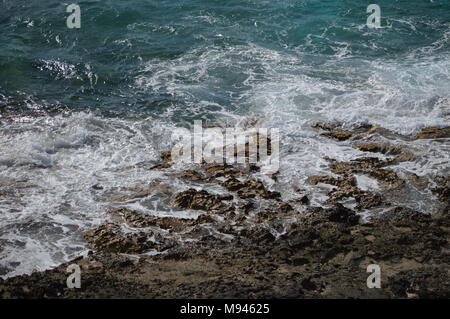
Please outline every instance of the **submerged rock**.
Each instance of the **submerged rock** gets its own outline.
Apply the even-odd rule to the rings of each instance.
[[[339,122],[327,122],[319,121],[312,124],[313,129],[314,128],[318,128],[323,130],[330,131],[338,129],[342,127],[343,125],[343,123]]]
[[[333,131],[329,132],[321,133],[322,136],[330,137],[336,139],[340,141],[344,141],[350,139],[353,135],[353,133],[346,131]]]
[[[359,150],[369,152],[376,152],[384,154],[392,153],[394,154],[398,153],[398,152],[397,148],[391,146],[386,144],[378,143],[361,143],[356,146]]]
[[[381,160],[377,158],[368,157],[364,157],[347,162],[339,162],[333,159],[329,159],[331,169],[333,173],[342,175],[343,173],[348,175],[356,173],[360,173],[365,174],[374,178],[378,180],[383,187],[388,188],[396,188],[403,184],[404,182],[394,171],[387,169],[382,168],[383,166],[388,165],[389,162]]]
[[[428,127],[424,128],[416,135],[414,139],[432,139],[445,138],[449,138],[450,136],[450,127],[445,127],[441,128],[435,127]]]
[[[337,122],[317,122],[312,125],[313,128],[318,128],[327,131],[320,134],[320,135],[336,139],[340,141],[344,141],[349,139],[353,137],[358,138],[365,134],[368,134],[375,127],[370,124],[365,124],[355,125],[351,128],[344,128],[343,123]]]
[[[323,183],[335,186],[337,186],[326,194],[330,198],[326,203],[334,204],[343,199],[348,198],[354,198],[358,204],[357,209],[366,209],[383,205],[383,196],[377,193],[358,189],[356,178],[346,172],[341,175],[343,176],[337,178],[332,176],[311,176],[308,178],[308,182],[313,185],[317,185],[319,183]]]
[[[174,196],[173,201],[174,205],[179,208],[189,208],[191,209],[208,211],[221,210],[228,208],[228,206],[221,201],[224,200],[229,200],[233,198],[228,195],[213,195],[204,190],[198,191],[194,189],[190,189],[183,192],[179,193]]]
[[[379,153],[387,155],[393,155],[394,157],[390,160],[390,164],[396,162],[396,163],[415,160],[416,156],[410,151],[404,148],[405,147],[394,146],[384,143],[379,143],[371,142],[369,143],[362,143],[355,145],[359,150],[367,152]]]
[[[350,187],[355,187],[357,183],[356,182],[356,178],[353,176],[349,175],[345,175],[342,177],[337,178],[332,176],[322,175],[314,175],[308,177],[308,182],[313,185],[316,185],[320,183],[323,183],[339,187],[339,188]]]

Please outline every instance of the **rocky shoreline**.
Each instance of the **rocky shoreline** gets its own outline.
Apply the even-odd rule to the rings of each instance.
[[[346,162],[326,157],[330,174],[309,176],[308,183],[312,185],[328,185],[327,200],[320,206],[312,206],[308,192],[296,188],[297,198],[288,200],[257,176],[260,167],[253,165],[202,165],[194,170],[172,170],[170,152],[162,152],[161,161],[148,169],[166,171],[166,175],[194,183],[198,186],[174,194],[163,182],[155,182],[143,189],[115,200],[122,201],[157,194],[175,208],[199,211],[197,218],[160,217],[141,214],[127,208],[112,208],[106,212],[108,221],[83,234],[90,251],[87,256],[81,257],[53,269],[0,281],[0,297],[5,298],[450,298],[450,176],[400,176],[391,168],[400,163],[419,160],[413,151],[389,140],[445,139],[450,137],[450,128],[426,128],[414,136],[401,136],[380,127],[367,125],[349,129],[338,123],[315,123],[316,133],[339,143],[351,141],[351,146],[368,155]],[[419,212],[397,203],[408,196],[410,187],[432,193],[439,209]],[[66,288],[67,266],[75,263],[81,266],[83,286],[79,289]],[[368,264],[378,264],[381,269],[381,289],[369,289],[366,284]],[[366,176],[376,181],[380,190],[362,189],[357,182],[358,176]],[[219,195],[208,191],[201,185],[212,185],[225,191]],[[369,154],[383,154],[383,159]],[[367,218],[362,218],[364,212],[370,212]],[[271,177],[273,183],[277,182],[276,175]]]

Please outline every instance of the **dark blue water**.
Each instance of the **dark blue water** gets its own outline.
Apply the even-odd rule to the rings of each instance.
[[[324,156],[346,160],[365,155],[345,143],[336,143],[320,136],[310,127],[314,120],[338,120],[350,126],[356,123],[370,123],[409,135],[425,126],[450,124],[450,0],[376,0],[381,9],[381,28],[367,28],[367,6],[374,1],[342,0],[229,0],[163,0],[86,0],[77,2],[81,8],[81,29],[69,29],[66,25],[66,3],[54,0],[0,0],[0,276],[10,276],[51,267],[80,254],[87,249],[79,233],[105,220],[104,211],[112,206],[125,206],[149,214],[179,216],[190,212],[175,212],[157,205],[154,198],[139,199],[128,203],[117,202],[116,198],[140,189],[156,179],[170,185],[176,191],[190,187],[158,172],[145,169],[158,159],[158,153],[171,147],[171,132],[178,126],[190,127],[197,118],[216,124],[256,123],[260,126],[280,129],[282,141],[279,183],[283,196],[289,197],[294,184],[308,190],[307,175],[329,174]],[[412,142],[407,145],[421,159],[395,168],[400,175],[413,173],[425,177],[450,173],[450,144],[446,140],[438,142]],[[431,195],[416,192],[410,202],[400,204],[422,211],[431,210],[433,201]],[[311,190],[312,203],[318,205],[324,200],[317,190]],[[93,191],[92,185],[102,185],[103,190]]]

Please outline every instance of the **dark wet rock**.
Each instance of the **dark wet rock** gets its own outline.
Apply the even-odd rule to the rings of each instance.
[[[445,177],[443,176],[438,176],[434,179],[437,185],[437,187],[433,188],[432,191],[437,194],[438,198],[440,201],[450,203],[450,175]]]
[[[316,185],[320,183],[323,183],[339,187],[349,187],[347,186],[353,187],[357,185],[355,176],[347,175],[337,178],[332,176],[320,175],[314,175],[308,177],[308,182],[313,185]]]
[[[375,157],[363,157],[361,158],[355,159],[348,162],[340,162],[334,159],[329,158],[325,158],[329,163],[330,168],[331,168],[333,173],[338,174],[349,174],[353,172],[359,172],[368,171],[372,169],[380,168],[389,164],[385,161]]]
[[[381,186],[387,188],[397,188],[404,184],[404,180],[399,177],[394,171],[387,169],[370,169],[372,170],[361,171],[359,172],[366,173],[379,181]]]
[[[11,271],[14,269],[11,269],[8,267],[0,265],[0,276],[2,276],[6,275]],[[0,279],[0,284],[1,282],[1,277]]]
[[[228,208],[228,206],[221,201],[224,200],[228,200],[231,198],[229,196],[213,195],[204,190],[198,191],[194,189],[189,189],[189,190],[179,193],[174,196],[173,201],[174,205],[179,208],[189,208],[191,209],[208,211],[221,210]]]
[[[124,233],[119,225],[108,223],[106,223],[94,229],[84,232],[83,235],[87,242],[89,248],[101,251],[117,253],[141,253],[147,250],[156,247],[154,243],[148,240],[150,234],[142,232],[138,233]]]
[[[357,186],[356,178],[348,173],[344,173],[342,177],[324,176],[310,176],[307,181],[311,184],[316,185],[319,183],[323,183],[335,186],[337,187],[326,194],[330,199],[326,202],[333,204],[343,199],[350,198],[354,198],[358,204],[357,209],[366,209],[383,205],[383,197],[379,194],[359,189]]]
[[[207,173],[210,178],[217,178],[222,177],[229,178],[233,177],[242,176],[243,172],[237,168],[231,165],[225,164],[223,165],[211,164],[204,167],[204,171]]]
[[[384,143],[369,142],[371,143],[361,143],[356,145],[357,148],[362,151],[367,152],[379,153],[387,155],[391,155],[394,157],[390,160],[390,164],[395,163],[414,160],[416,158],[414,154],[410,151],[404,148],[405,147],[394,146]]]
[[[160,155],[161,161],[166,162],[170,162],[172,158],[172,156],[171,151],[164,151],[160,153]]]
[[[384,200],[383,196],[377,193],[367,192],[360,192],[355,198],[358,205],[357,204],[357,209],[359,210],[364,209],[368,209],[381,206],[384,205]]]
[[[226,175],[229,174],[231,175],[238,174],[238,170],[236,169],[231,165],[223,164],[224,165],[216,164],[209,164],[203,168],[205,172],[209,173],[215,177],[221,177]]]
[[[373,142],[369,143],[361,143],[356,145],[357,148],[362,151],[386,154],[393,154],[395,155],[401,152],[400,148],[383,143],[376,143]]]
[[[157,164],[151,167],[150,166],[150,170],[156,170],[165,169],[171,167],[172,165],[171,151],[163,151],[165,152],[161,152],[160,155],[161,161]]]
[[[139,228],[143,228],[153,226],[158,227],[162,229],[174,231],[179,231],[185,229],[186,225],[191,224],[194,220],[190,219],[186,219],[171,217],[160,217],[149,215],[145,215],[135,211],[124,208],[122,209],[110,209],[107,213],[121,216],[126,224],[132,227]]]
[[[328,220],[332,222],[341,223],[349,225],[354,225],[358,224],[359,220],[359,216],[352,210],[345,207],[341,204],[337,204],[333,207],[328,209],[316,209],[316,213],[324,217]]]
[[[388,278],[388,287],[395,297],[400,298],[419,299],[434,299],[439,298],[446,299],[450,299],[450,277],[447,266],[435,266],[433,265],[418,269],[403,271],[394,276]]]
[[[297,266],[300,265],[305,265],[311,262],[306,258],[300,257],[295,258],[291,259],[292,264]]]
[[[272,207],[272,210],[276,211],[279,214],[285,214],[291,215],[297,212],[295,210],[290,204],[283,202],[279,201],[279,202],[274,203]]]
[[[150,166],[150,170],[158,170],[170,168],[173,165],[169,162],[162,162],[160,163],[159,163],[151,167]]]
[[[365,174],[378,180],[383,187],[388,188],[397,188],[405,182],[393,171],[382,167],[388,164],[388,162],[381,160],[377,158],[369,157],[365,157],[346,162],[339,162],[333,159],[329,159],[331,171],[336,174],[345,175],[349,175],[357,173]]]
[[[235,240],[227,241],[211,235],[205,228],[199,227],[197,234],[198,241],[168,249],[168,253],[160,256],[143,256],[138,260],[118,259],[116,254],[93,253],[88,257],[69,262],[81,264],[83,273],[82,289],[76,291],[65,288],[66,277],[65,265],[46,272],[12,278],[0,283],[0,296],[7,298],[51,297],[56,298],[130,297],[149,298],[217,298],[221,297],[288,298],[448,298],[450,290],[448,285],[449,230],[441,229],[434,220],[423,222],[415,212],[398,212],[394,223],[388,223],[382,219],[376,219],[367,224],[357,223],[354,213],[341,205],[329,209],[312,208],[283,234],[277,238],[267,227],[257,226],[240,228],[222,223],[220,230],[237,236]],[[367,264],[378,263],[382,270],[382,289],[370,289],[366,288]]]
[[[310,201],[307,195],[304,195],[304,196],[300,198],[297,202],[299,202],[304,205],[309,205],[310,203]]]
[[[409,141],[411,137],[403,135],[402,135],[379,126],[375,125],[368,130],[364,133],[360,135],[361,138],[365,138],[375,136],[381,136],[386,138],[390,140],[400,140]]]
[[[216,182],[216,179],[221,178],[234,178],[242,176],[251,172],[259,171],[259,167],[252,165],[247,165],[235,166],[224,164],[208,164],[200,170],[188,170],[180,172],[167,173],[166,175],[176,177],[188,179],[193,181],[208,182]]]
[[[450,136],[450,127],[445,127],[441,128],[437,127],[426,127],[421,130],[415,137],[415,139],[432,139],[445,138],[449,138]]]
[[[261,210],[263,211],[258,212],[257,217],[257,221],[258,223],[262,223],[267,221],[270,220],[274,228],[277,228],[276,218],[286,216],[295,216],[297,213],[295,209],[288,203],[286,203],[281,201],[277,201],[273,203],[272,203],[269,209]]]
[[[369,124],[356,125],[351,128],[347,128],[345,129],[343,124],[339,122],[317,122],[312,125],[313,128],[316,128],[327,131],[320,134],[325,137],[333,138],[339,141],[344,141],[349,139],[353,137],[359,137],[363,134],[365,134],[371,130],[373,126]]]
[[[343,125],[342,123],[338,122],[324,122],[320,121],[312,124],[313,129],[314,128],[318,128],[323,130],[330,131],[338,129],[342,127]]]
[[[275,237],[268,229],[260,227],[252,227],[254,228],[245,229],[240,231],[239,235],[251,239],[252,241],[256,241],[262,243],[267,242],[271,242],[275,241]]]
[[[184,178],[191,179],[189,180],[196,181],[203,181],[207,178],[199,172],[194,170],[187,170],[185,171],[174,173],[168,173],[165,175],[170,176]]]
[[[382,221],[386,223],[390,223],[397,226],[408,226],[421,224],[425,223],[426,225],[432,221],[431,215],[429,214],[419,212],[403,207],[396,207],[392,209],[385,212],[378,217],[377,218]]]
[[[317,288],[317,286],[311,278],[306,278],[301,281],[301,285],[304,289],[309,290],[316,290]]]
[[[169,162],[162,162],[160,163],[159,163],[151,167],[150,166],[150,170],[160,170],[169,168],[173,165]]]
[[[374,125],[367,123],[356,124],[349,127],[345,127],[343,123],[337,122],[317,122],[311,126],[328,132],[325,133],[333,133],[327,136],[332,137],[339,139],[340,135],[339,133],[343,132],[347,134],[342,135],[342,138],[344,138],[350,134],[352,139],[356,140],[361,139],[366,139],[375,136],[381,136],[390,139],[398,139],[407,141],[411,139],[409,136],[405,136],[391,131],[380,126]],[[337,136],[333,136],[335,132]]]
[[[251,210],[255,208],[255,207],[254,203],[247,201],[242,201],[237,207],[238,211],[239,211],[245,214],[249,213]]]
[[[134,187],[121,189],[121,193],[118,195],[111,196],[111,200],[115,202],[125,202],[129,201],[138,200],[155,195],[162,196],[160,195],[168,196],[172,194],[171,186],[165,184],[158,180],[155,180],[146,187]],[[123,192],[129,193],[125,195]]]
[[[261,197],[267,199],[273,199],[278,198],[282,195],[278,192],[267,191],[264,185],[261,181],[251,179],[247,179],[243,181],[241,181],[233,177],[221,183],[219,183],[230,191],[236,192],[239,197],[244,199],[249,198]]]
[[[203,215],[201,215],[191,223],[194,225],[207,224],[214,223],[217,221],[211,216],[207,214]]]
[[[390,164],[395,164],[408,161],[413,161],[417,159],[417,156],[413,153],[407,150],[403,149],[402,151],[397,154],[391,159],[389,160],[390,162]]]
[[[350,139],[353,135],[353,133],[346,131],[333,131],[329,132],[325,132],[320,134],[323,136],[324,136],[336,139],[340,141],[344,141]]]
[[[247,184],[233,177],[229,179],[228,179],[220,184],[230,191],[237,191],[248,186]],[[264,186],[260,184],[257,186],[261,186],[264,187]]]

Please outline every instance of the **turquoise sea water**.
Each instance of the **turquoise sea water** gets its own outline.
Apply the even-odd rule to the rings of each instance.
[[[315,137],[309,128],[313,120],[339,120],[349,125],[364,122],[380,125],[400,133],[409,134],[429,125],[448,125],[450,114],[450,0],[376,0],[381,9],[381,28],[370,29],[366,26],[367,6],[375,1],[341,0],[274,0],[270,1],[168,0],[96,0],[77,1],[81,8],[81,29],[68,29],[66,7],[69,3],[53,0],[0,0],[0,191],[0,244],[0,275],[13,275],[50,267],[81,253],[85,249],[79,233],[102,220],[103,210],[111,204],[110,195],[160,177],[140,169],[140,164],[157,160],[158,152],[170,146],[170,132],[177,126],[189,127],[197,118],[214,123],[256,120],[263,126],[282,129],[283,137],[283,164],[279,179],[287,184],[303,183],[307,174],[324,172],[326,165],[321,158],[330,154],[341,160],[359,156],[355,151]],[[447,172],[449,167],[447,142],[436,145],[415,145],[424,160],[401,169],[421,175]],[[130,203],[134,209],[156,214],[162,212],[144,201]],[[91,185],[104,184],[104,192],[92,192]],[[135,165],[132,171],[124,173],[124,167]],[[418,209],[427,204],[415,201]]]
[[[395,76],[405,77],[417,91],[421,88],[419,83],[412,83],[415,69],[428,64],[442,65],[447,70],[435,71],[435,77],[426,81],[442,82],[442,95],[448,87],[448,56],[450,49],[450,2],[446,0],[380,1],[382,29],[368,29],[365,25],[367,17],[366,8],[372,1],[339,0],[229,1],[157,1],[141,0],[119,1],[80,1],[82,28],[78,30],[66,28],[66,3],[52,0],[40,1],[3,0],[0,9],[0,76],[1,108],[27,107],[27,101],[44,110],[51,110],[67,108],[77,110],[95,110],[107,114],[150,113],[156,116],[173,111],[173,119],[184,116],[211,117],[210,110],[222,109],[226,111],[243,113],[255,107],[248,98],[254,88],[284,77],[308,76],[313,81],[336,82],[336,94],[343,95],[340,86],[363,85],[379,67],[384,67]],[[300,100],[292,106],[302,110],[311,98],[299,96]],[[410,74],[395,74],[396,67],[405,72]]]

